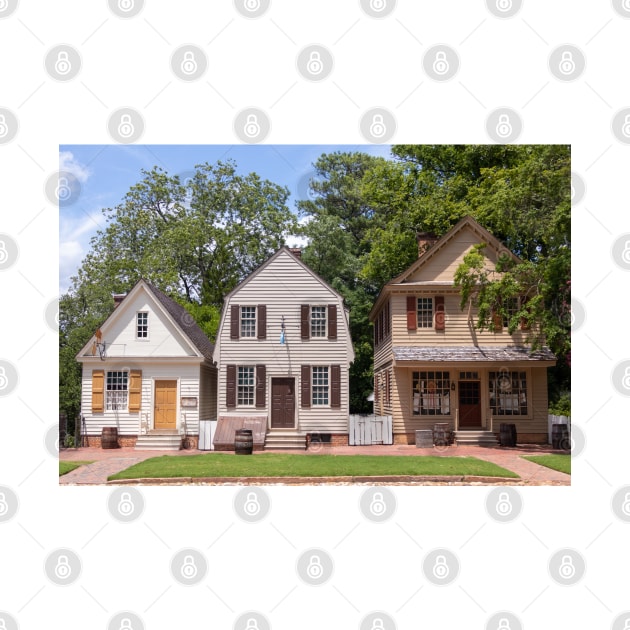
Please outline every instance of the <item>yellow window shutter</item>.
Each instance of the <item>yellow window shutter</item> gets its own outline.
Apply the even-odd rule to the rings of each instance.
[[[129,412],[139,412],[141,408],[142,370],[130,370],[129,393]]]
[[[104,408],[104,370],[92,370],[92,412],[95,413],[103,412]]]

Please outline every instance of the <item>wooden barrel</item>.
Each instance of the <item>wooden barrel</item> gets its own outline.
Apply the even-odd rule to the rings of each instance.
[[[235,440],[234,444],[235,448],[235,454],[253,454],[253,437],[252,430],[248,429],[237,429],[235,433]]]
[[[570,450],[571,446],[568,428],[568,424],[552,424],[552,447],[555,449]]]
[[[512,447],[516,446],[517,442],[517,433],[515,424],[505,423],[501,423],[500,426],[499,442],[501,446],[507,446]]]
[[[433,448],[433,431],[429,429],[427,430],[415,430],[416,440],[416,447],[421,448]]]
[[[435,423],[433,431],[433,443],[437,446],[445,446],[450,444],[450,425],[447,423]]]
[[[119,447],[118,442],[118,432],[117,427],[105,427],[102,429],[101,440],[101,447],[104,449],[114,449]]]

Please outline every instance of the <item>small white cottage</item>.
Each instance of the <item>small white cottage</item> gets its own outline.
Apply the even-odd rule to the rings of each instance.
[[[214,346],[184,308],[145,280],[140,280],[126,296],[115,296],[115,309],[76,357],[82,365],[82,390],[81,409],[90,446],[100,446],[103,428],[116,428],[119,445],[140,448],[180,449],[184,435],[189,438],[193,447],[197,446],[200,420],[216,420],[216,384],[217,372],[212,362]]]
[[[341,296],[301,261],[300,251],[284,247],[277,252],[226,297],[213,357],[218,369],[218,425],[214,440],[215,449],[231,449],[236,428],[253,429],[255,447],[268,449],[305,448],[308,435],[333,444],[348,444],[349,366],[355,359],[349,329],[349,315]]]

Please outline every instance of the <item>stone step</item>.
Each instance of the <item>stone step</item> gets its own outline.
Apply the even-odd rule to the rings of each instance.
[[[306,450],[306,439],[305,435],[297,434],[293,432],[283,432],[275,431],[267,434],[265,439],[264,450]]]
[[[469,431],[463,431],[461,430],[454,433],[454,439],[457,444],[467,445],[494,446],[498,445],[497,439],[494,433],[490,431],[479,430]]]
[[[162,433],[151,433],[141,436],[136,440],[135,450],[154,450],[177,451],[181,449],[182,445],[182,436],[176,433],[170,433],[166,434]]]

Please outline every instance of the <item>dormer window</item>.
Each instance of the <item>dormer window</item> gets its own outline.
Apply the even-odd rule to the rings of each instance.
[[[137,339],[148,339],[148,312],[138,312],[136,322],[136,335]]]

